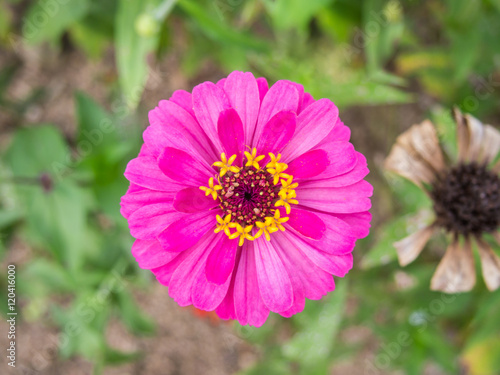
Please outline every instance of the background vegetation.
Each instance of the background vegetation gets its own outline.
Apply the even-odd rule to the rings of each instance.
[[[251,71],[272,81],[284,78],[299,82],[316,97],[331,98],[345,114],[360,112],[371,118],[363,126],[350,122],[356,147],[369,156],[375,190],[373,234],[357,244],[355,269],[337,284],[337,291],[323,301],[308,302],[304,312],[290,319],[273,318],[260,329],[233,326],[235,334],[259,348],[258,360],[240,371],[244,374],[327,374],[340,362],[356,364],[355,374],[388,374],[395,370],[417,375],[422,373],[491,375],[500,374],[500,291],[488,293],[480,278],[473,292],[452,297],[429,291],[430,278],[443,251],[445,240],[437,238],[418,261],[403,270],[397,263],[392,244],[426,219],[419,209],[431,207],[425,196],[409,184],[383,173],[380,162],[398,133],[410,124],[384,123],[383,110],[396,108],[419,122],[428,116],[437,123],[446,148],[453,154],[454,133],[448,110],[454,105],[494,125],[500,124],[500,0],[366,0],[195,0],[56,0],[36,1],[8,0],[0,3],[0,112],[1,156],[0,163],[1,299],[6,302],[6,265],[20,240],[33,251],[18,267],[18,294],[24,323],[55,325],[61,333],[58,349],[59,362],[77,355],[91,361],[96,374],[111,366],[138,360],[142,353],[118,351],[107,342],[105,331],[110,321],[119,319],[129,331],[138,336],[158,334],[158,327],[136,302],[133,291],[147,294],[154,282],[150,274],[139,269],[130,253],[131,241],[126,222],[119,213],[119,200],[128,186],[122,174],[127,162],[137,154],[151,103],[146,99],[148,84],[157,88],[169,82],[162,94],[166,99],[173,89],[189,89],[200,80],[221,78],[234,69]],[[30,53],[57,61],[63,67],[69,53],[75,53],[98,70],[99,98],[82,91],[72,92],[73,116],[67,123],[39,123],[33,120],[33,108],[48,106],[52,87],[29,85],[30,90],[13,90]],[[103,62],[112,59],[112,70],[99,71]],[[368,339],[354,339],[358,331],[367,332]],[[82,76],[82,80],[95,80],[95,76]],[[88,73],[76,70],[74,76]]]

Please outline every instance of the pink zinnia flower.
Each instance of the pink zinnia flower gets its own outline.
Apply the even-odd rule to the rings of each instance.
[[[217,83],[206,82],[194,87],[192,94],[180,89],[149,113],[150,126],[144,132],[144,144],[138,157],[128,164],[125,175],[131,184],[121,203],[122,213],[128,220],[132,236],[136,238],[132,252],[141,267],[152,271],[160,283],[169,287],[169,295],[181,306],[193,305],[199,309],[216,312],[222,319],[236,319],[242,324],[261,326],[272,311],[288,317],[303,310],[306,298],[317,300],[335,288],[333,276],[343,277],[352,267],[352,252],[356,239],[364,237],[369,233],[372,186],[362,179],[368,174],[366,159],[349,144],[350,130],[339,120],[337,107],[328,99],[315,100],[296,83],[280,80],[270,88],[264,78],[255,79],[251,73],[234,72]]]

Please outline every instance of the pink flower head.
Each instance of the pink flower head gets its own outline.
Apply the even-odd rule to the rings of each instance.
[[[352,252],[356,239],[367,236],[369,229],[372,186],[363,179],[369,173],[365,157],[349,144],[350,130],[339,120],[337,107],[328,99],[314,100],[299,84],[280,80],[270,88],[264,78],[255,79],[252,74],[235,71],[217,83],[206,82],[194,87],[192,94],[179,90],[149,113],[150,126],[144,132],[144,144],[138,156],[128,164],[124,175],[132,183],[121,203],[123,216],[128,219],[132,236],[137,238],[131,250],[140,267],[151,270],[161,284],[169,287],[169,295],[181,306],[193,305],[199,309],[216,312],[221,319],[236,319],[242,324],[261,326],[272,311],[288,317],[303,310],[306,298],[317,300],[335,288],[333,276],[343,277],[352,267]]]

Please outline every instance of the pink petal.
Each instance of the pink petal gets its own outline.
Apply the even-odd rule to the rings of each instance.
[[[242,122],[237,112],[232,107],[221,112],[218,122],[218,134],[228,158],[236,153],[237,157],[233,165],[242,166],[242,155],[245,148],[245,137]]]
[[[173,253],[177,255],[173,260],[166,264],[157,268],[151,269],[152,273],[156,276],[157,280],[163,285],[168,286],[172,280],[172,276],[175,271],[179,266],[192,252],[196,250],[196,246],[184,252],[178,253]]]
[[[150,269],[159,267],[164,265],[168,263],[174,259],[177,255],[177,253],[166,252],[161,246],[159,242],[155,239],[153,240],[136,240],[132,247],[132,254],[138,263],[139,267],[145,269]]]
[[[325,150],[317,149],[303,154],[290,163],[288,164],[288,168],[286,173],[294,176],[294,180],[301,179],[306,179],[314,177],[320,175],[329,166],[330,162],[328,154]]]
[[[275,83],[266,94],[262,102],[255,131],[253,137],[252,144],[256,146],[265,126],[276,113],[283,111],[291,111],[296,112],[298,107],[299,99],[299,94],[294,85],[287,81],[282,81],[282,80]]]
[[[224,110],[230,108],[229,100],[222,89],[211,82],[205,82],[193,88],[193,107],[198,121],[204,131],[213,143],[218,154],[222,153],[223,149],[217,133],[217,125],[220,113]]]
[[[246,73],[234,71],[227,78],[224,84],[224,89],[231,105],[237,112],[242,122],[244,131],[245,139],[250,140],[253,135],[260,107],[259,88],[256,80],[252,73]]]
[[[151,240],[154,239],[173,222],[184,216],[184,214],[177,212],[173,207],[171,202],[167,203],[160,203],[143,206],[134,212],[128,219],[130,232],[133,237],[141,239],[147,239]]]
[[[178,266],[172,274],[169,289],[169,295],[181,306],[186,306],[192,304],[192,289],[199,273],[203,271],[208,253],[206,249],[211,245],[215,238],[214,233],[207,233],[189,252],[187,256]]]
[[[294,227],[288,223],[293,220],[291,219],[284,225],[289,228],[307,243],[321,251],[332,254],[344,254],[352,251],[354,247],[356,238],[354,232],[348,224],[335,216],[317,212],[315,213],[309,213],[314,216],[303,215],[302,219],[318,222],[320,219],[321,223],[316,224],[316,226],[321,226],[323,232],[320,240],[306,236],[303,232],[308,233],[303,229],[309,226],[309,224],[303,221],[295,220]],[[303,226],[300,231],[296,229],[299,225]]]
[[[331,254],[316,249],[293,233],[288,231],[286,231],[279,234],[287,238],[293,246],[293,247],[300,251],[309,258],[312,262],[325,271],[336,276],[343,277],[352,268],[353,262],[353,258],[352,253],[340,254],[339,255]]]
[[[195,155],[203,160],[210,165],[218,155],[212,149],[211,142],[203,130],[193,116],[183,108],[170,101],[163,100],[159,102],[158,107],[149,112],[149,119],[151,126],[147,128],[143,135],[145,142],[151,150],[155,157],[159,156],[162,150],[166,147],[172,147],[177,148]]]
[[[287,310],[293,305],[293,288],[288,274],[282,262],[270,242],[261,239],[254,242],[256,254],[255,259],[259,289],[264,303],[271,311],[278,312],[282,312]]]
[[[138,157],[130,161],[127,166],[124,175],[129,181],[139,186],[153,190],[170,192],[175,192],[181,189],[183,186],[164,175],[158,166],[155,158],[151,157]]]
[[[305,92],[300,106],[298,112],[299,114],[307,107],[315,102],[315,100],[311,94],[306,92]]]
[[[310,150],[326,137],[333,128],[338,117],[338,109],[329,99],[320,99],[309,106],[302,112],[299,115],[297,119],[297,129],[295,135],[291,141],[283,151],[282,155],[283,161],[291,161],[302,154]]]
[[[269,89],[268,83],[266,79],[262,77],[258,78],[257,78],[256,82],[257,82],[259,93],[259,97],[261,103]]]
[[[345,126],[342,121],[338,118],[337,118],[335,126],[331,130],[327,136],[318,144],[318,147],[324,144],[331,142],[340,142],[338,141],[348,142],[350,138],[351,132],[349,128],[350,127]]]
[[[318,180],[312,180],[306,181],[302,183],[303,187],[309,187],[326,188],[331,187],[333,188],[338,187],[342,187],[355,184],[361,180],[368,175],[369,171],[367,167],[366,159],[361,153],[355,152],[356,158],[356,163],[353,169],[352,169],[346,173],[334,176],[329,178]],[[325,174],[335,174],[339,170],[335,171],[336,167],[329,169],[331,170]],[[349,163],[344,164],[345,169],[349,169]],[[322,177],[320,175],[316,177]]]
[[[242,247],[241,256],[238,265],[234,282],[234,307],[236,315],[240,324],[245,325],[247,324],[258,327],[264,324],[269,314],[269,310],[263,302],[259,288],[257,276],[254,242],[246,241]]]
[[[209,211],[185,215],[178,220],[172,223],[162,232],[158,235],[158,239],[166,251],[179,252],[183,251],[196,244],[204,234],[214,229],[216,221],[215,216],[222,213],[219,209]]]
[[[260,154],[267,155],[269,152],[278,153],[289,143],[295,131],[297,118],[295,113],[291,111],[282,111],[275,114],[264,127],[262,134],[257,143],[257,149]],[[264,163],[267,158],[262,162]]]
[[[222,89],[224,89],[225,83],[227,79],[228,78],[224,78],[220,79],[220,80],[216,82],[216,86]]]
[[[235,258],[238,246],[238,240],[230,240],[223,232],[219,236],[217,244],[213,248],[207,260],[206,267],[206,277],[209,282],[219,285],[224,284],[233,271],[235,263]]]
[[[146,144],[143,144],[141,147],[141,149],[138,155],[139,157],[144,156],[153,156],[152,152],[149,149]]]
[[[121,209],[120,211],[123,216],[128,219],[130,215],[136,211],[144,206],[153,204],[158,203],[167,203],[172,201],[178,189],[176,188],[170,192],[165,192],[155,191],[147,189],[141,189],[134,192],[129,192],[121,197]]]
[[[185,213],[193,213],[202,211],[206,211],[219,205],[213,199],[210,195],[206,197],[204,192],[198,188],[194,187],[190,187],[181,190],[177,193],[173,202],[173,206],[177,211]]]
[[[369,210],[371,206],[371,202],[369,198],[373,192],[373,187],[367,182],[363,180],[355,184],[349,186],[337,188],[302,188],[300,184],[296,190],[297,194],[297,199],[300,205],[316,209],[322,211],[336,213],[348,213],[361,212]]]
[[[235,272],[233,272],[229,286],[226,295],[215,311],[219,317],[224,320],[233,320],[237,319],[235,311],[234,298],[234,288]],[[238,261],[235,262],[238,263]]]
[[[315,214],[311,212],[303,210],[297,209],[292,209],[289,216],[287,223],[290,226],[305,237],[314,240],[320,240],[323,236],[327,228],[324,222]]]
[[[371,222],[372,217],[371,213],[367,211],[368,212],[363,212],[347,214],[336,214],[332,216],[337,217],[343,221],[350,225],[353,235],[358,239],[366,237],[369,233],[369,230],[371,226],[370,222]]]
[[[205,186],[208,182],[209,178],[214,175],[214,171],[194,158],[186,152],[175,148],[168,147],[163,150],[158,159],[158,164],[160,169],[165,175],[174,180],[186,184],[184,185]]]
[[[295,249],[295,244],[280,232],[273,236],[274,242],[280,256],[288,270],[289,274],[295,274],[298,278],[304,292],[304,296],[309,299],[316,300],[320,299],[329,292],[334,290],[335,286],[332,275],[322,269],[309,259],[307,255],[300,251],[302,249]],[[301,309],[293,313],[303,311]]]
[[[181,107],[186,111],[191,114],[194,119],[195,115],[193,110],[192,97],[191,93],[188,92],[184,90],[175,90],[169,100],[170,101],[176,104]]]

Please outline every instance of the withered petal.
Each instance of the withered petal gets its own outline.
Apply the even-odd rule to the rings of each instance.
[[[480,255],[483,278],[487,287],[490,291],[494,291],[500,287],[500,259],[493,251],[490,245],[483,240],[478,239],[477,244],[478,242],[479,255]]]
[[[466,119],[459,109],[455,107],[453,111],[457,129],[456,129],[458,152],[458,161],[465,161],[467,156],[470,142],[470,134],[466,123]]]
[[[490,125],[484,125],[484,139],[481,152],[479,158],[479,162],[484,162],[488,163],[494,160],[497,156],[500,151],[500,132],[495,128]]]
[[[385,161],[385,168],[398,174],[406,178],[414,183],[421,188],[423,188],[422,182],[423,183],[431,184],[436,178],[436,174],[431,166],[415,147],[414,148],[412,139],[413,135],[413,132],[419,132],[419,125],[413,125],[410,129],[401,134],[392,148],[390,153]],[[423,143],[417,140],[418,148],[427,150]]]
[[[434,125],[427,119],[420,124],[415,125],[410,128],[410,137],[409,137],[413,147],[426,162],[437,172],[441,171],[445,168],[445,164],[441,148]]]
[[[462,246],[456,239],[449,245],[445,254],[438,266],[431,280],[431,290],[440,291],[447,293],[453,293],[466,292],[471,290],[475,284],[476,279],[473,255],[470,239],[466,239]]]
[[[393,244],[396,248],[399,262],[401,266],[405,266],[414,261],[419,255],[434,232],[434,227],[431,225],[423,228],[406,237],[401,240],[396,242]]]

